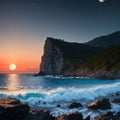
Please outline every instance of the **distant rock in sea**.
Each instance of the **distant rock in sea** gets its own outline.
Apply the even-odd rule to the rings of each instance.
[[[77,102],[73,102],[67,106],[69,107],[67,108],[71,108],[70,109],[82,107],[82,104]]]

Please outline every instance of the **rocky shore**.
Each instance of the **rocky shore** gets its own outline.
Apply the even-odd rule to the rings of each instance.
[[[120,120],[120,112],[116,112],[110,111],[112,105],[110,100],[106,98],[102,98],[92,102],[87,105],[87,109],[90,111],[91,110],[97,111],[95,110],[105,110],[107,111],[103,112],[91,119],[91,117],[89,114],[85,119],[84,116],[83,117],[82,113],[76,112],[71,113],[63,115],[62,115],[55,117],[51,115],[49,110],[37,109],[33,109],[28,106],[28,104],[22,102],[14,98],[0,98],[0,120]],[[82,107],[83,107],[81,103],[76,102],[73,102],[67,106],[69,107],[67,108],[72,109]],[[115,99],[115,97],[112,102],[116,102],[120,104],[120,98]],[[57,106],[60,107],[61,107],[61,105]]]
[[[100,70],[102,71],[98,71],[92,72],[93,71],[89,72],[83,71],[82,72],[78,72],[66,73],[62,75],[58,75],[58,77],[63,78],[96,78],[103,79],[107,79],[111,80],[120,79],[120,71],[111,71],[113,72],[109,71],[110,72],[106,71],[104,71]]]

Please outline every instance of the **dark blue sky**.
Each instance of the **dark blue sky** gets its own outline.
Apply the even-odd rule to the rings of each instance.
[[[84,42],[90,40],[95,37],[106,34],[114,32],[120,30],[120,0],[106,0],[106,2],[102,3],[99,2],[99,0],[0,0],[0,29],[2,34],[6,34],[6,30],[7,32],[14,31],[11,33],[17,32],[23,34],[29,35],[33,34],[33,36],[40,36],[41,41],[42,40],[49,36],[64,39],[68,41],[73,41]]]
[[[99,0],[0,0],[0,72],[5,72],[3,73],[10,72],[8,66],[12,63],[16,64],[17,66],[16,72],[20,73],[27,72],[38,72],[42,54],[43,54],[43,50],[44,42],[47,36],[49,37],[53,37],[66,40],[72,42],[85,42],[99,36],[104,35],[120,30],[120,0],[107,0],[103,3],[100,3]]]

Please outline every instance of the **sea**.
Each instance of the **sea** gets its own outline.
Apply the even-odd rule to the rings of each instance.
[[[85,117],[89,115],[93,117],[93,118],[98,114],[99,114],[105,111],[100,110],[96,111],[89,110],[87,109],[87,105],[91,102],[104,97],[107,98],[112,99],[115,94],[120,92],[120,80],[97,79],[95,78],[64,78],[49,76],[40,76],[34,77],[33,75],[29,74],[1,74],[0,77],[0,98],[8,97],[15,98],[16,98],[23,102],[27,103],[30,107],[38,109],[45,109],[50,110],[50,113],[54,116],[71,113],[76,111],[81,112],[84,116]],[[70,109],[69,110],[68,105],[73,102],[79,102],[84,106],[80,108]],[[113,108],[108,111],[119,111],[120,113],[120,105],[116,103],[111,103]],[[61,105],[61,107],[57,107],[57,105]]]

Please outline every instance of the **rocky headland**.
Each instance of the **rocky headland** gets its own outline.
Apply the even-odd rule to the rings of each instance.
[[[44,49],[44,53],[42,57],[40,67],[40,73],[39,71],[38,75],[52,75],[64,77],[88,77],[93,78],[91,77],[98,78],[117,79],[119,79],[120,77],[120,32],[114,32],[116,33],[109,34],[109,35],[96,38],[86,43],[72,43],[66,42],[63,40],[51,38],[48,37],[45,42]]]

